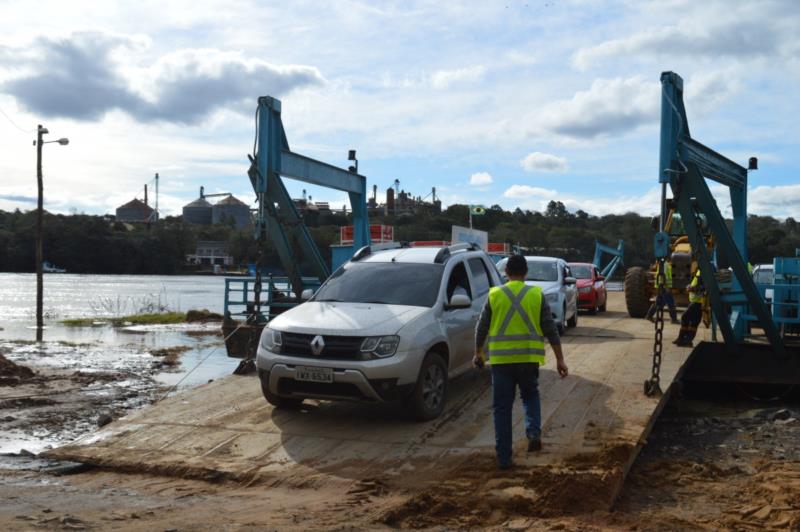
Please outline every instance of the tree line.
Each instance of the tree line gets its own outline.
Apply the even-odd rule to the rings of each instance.
[[[255,262],[260,255],[251,228],[237,229],[231,225],[201,226],[183,223],[181,217],[168,217],[150,225],[118,223],[110,216],[45,214],[43,243],[45,260],[74,273],[151,274],[174,274],[187,272],[186,255],[194,253],[198,240],[226,241],[236,264],[243,266]],[[596,240],[615,247],[618,239],[625,241],[625,266],[647,266],[652,260],[653,231],[650,218],[631,212],[619,215],[593,216],[581,210],[572,213],[560,202],[551,200],[544,212],[517,209],[508,212],[496,204],[487,209],[483,216],[473,216],[473,228],[488,231],[490,242],[503,242],[524,248],[527,254],[558,256],[570,261],[591,261]],[[0,272],[31,272],[35,270],[35,211],[0,212]],[[394,226],[396,241],[431,240],[449,240],[452,225],[468,225],[469,209],[468,205],[453,205],[439,213],[423,212],[393,216],[371,216],[370,222]],[[771,262],[774,256],[794,256],[796,248],[800,248],[800,227],[794,219],[778,220],[770,216],[749,216],[749,251],[752,264]],[[351,223],[350,215],[330,212],[310,212],[303,215],[312,237],[323,254],[330,259],[329,246],[339,243],[339,227]],[[281,270],[275,249],[267,242],[261,253],[261,263],[279,274]]]

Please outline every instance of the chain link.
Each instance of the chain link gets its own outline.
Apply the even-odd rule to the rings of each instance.
[[[665,265],[665,258],[660,258],[658,264],[656,278],[656,283],[658,286],[658,292],[656,298],[655,335],[654,339],[651,378],[645,381],[644,386],[644,393],[648,396],[662,395],[662,391],[660,387],[660,371],[663,343],[664,313],[664,307],[666,290]]]

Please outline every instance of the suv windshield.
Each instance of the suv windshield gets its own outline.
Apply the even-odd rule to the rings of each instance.
[[[546,281],[550,282],[558,280],[558,264],[554,261],[527,261],[528,273],[525,280],[538,281]]]
[[[592,270],[590,266],[578,265],[570,265],[570,269],[573,277],[580,279],[592,279]]]
[[[350,262],[335,272],[319,290],[312,301],[321,302],[328,301],[389,304],[432,307],[437,299],[444,268],[441,264],[400,263]]]

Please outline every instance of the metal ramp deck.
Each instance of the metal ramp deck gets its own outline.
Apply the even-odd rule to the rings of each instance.
[[[373,479],[402,480],[405,486],[434,481],[448,468],[461,467],[476,455],[493,457],[494,438],[490,408],[490,380],[487,372],[465,376],[452,382],[446,412],[430,424],[407,421],[398,408],[346,403],[313,402],[301,411],[276,411],[262,399],[257,378],[250,376],[231,376],[180,394],[117,421],[70,444],[48,451],[47,456],[129,471],[272,484],[303,478],[327,478],[333,481]],[[609,311],[595,316],[580,316],[578,328],[568,331],[563,340],[566,360],[572,374],[563,381],[556,376],[552,354],[540,373],[544,452],[534,455],[525,454],[521,411],[517,400],[515,461],[522,466],[552,467],[577,454],[601,453],[613,448],[618,458],[613,473],[622,479],[635,458],[667,397],[645,398],[642,387],[651,370],[653,325],[645,320],[628,318],[621,293],[609,293]],[[666,325],[663,360],[661,370],[662,388],[667,391],[692,351],[674,346],[670,340],[676,336],[678,325]],[[613,500],[622,485],[619,481],[608,499]],[[587,467],[612,467],[596,465],[585,459]],[[697,341],[708,331],[701,327]]]

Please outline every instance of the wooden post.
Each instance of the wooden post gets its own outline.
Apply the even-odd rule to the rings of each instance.
[[[38,125],[37,152],[37,169],[38,203],[36,225],[36,280],[37,284],[36,297],[36,313],[37,341],[41,341],[42,337],[43,319],[43,209],[43,191],[42,158],[43,135],[49,131],[41,125]]]

